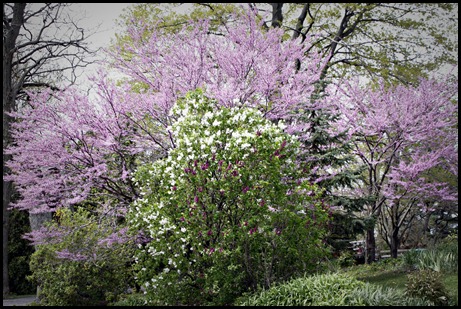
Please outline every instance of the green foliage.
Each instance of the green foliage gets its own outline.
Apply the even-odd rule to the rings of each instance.
[[[408,281],[406,287],[406,293],[411,297],[417,297],[426,299],[432,302],[436,305],[444,305],[448,304],[448,293],[441,279],[441,273],[428,269],[424,269],[408,274]]]
[[[23,239],[21,236],[30,231],[30,226],[27,212],[15,209],[11,209],[9,217],[9,231],[8,235],[9,239],[8,244],[8,267],[10,291],[20,295],[31,294],[35,293],[36,287],[32,282],[26,280],[26,277],[31,274],[29,266],[30,257],[35,249],[29,245],[28,241]]]
[[[420,250],[415,249],[411,249],[403,254],[401,258],[404,266],[407,270],[416,270],[418,267],[419,258],[420,254]]]
[[[57,222],[51,222],[48,227],[60,233],[60,239],[46,244],[37,245],[37,251],[32,255],[30,266],[33,274],[28,278],[40,286],[39,296],[41,304],[54,306],[97,305],[103,305],[115,300],[117,296],[125,292],[132,280],[132,276],[129,263],[133,254],[133,246],[129,243],[116,243],[111,245],[101,240],[111,238],[112,232],[111,226],[114,222],[109,216],[98,218],[90,215],[90,213],[80,207],[77,211],[72,212],[68,209],[60,209],[56,214]],[[69,258],[61,258],[57,252],[64,252],[70,254]]]
[[[113,303],[109,304],[111,306],[146,306],[147,304],[146,296],[142,293],[141,294],[137,293],[133,293],[135,294],[128,294],[121,296],[119,300]]]
[[[330,273],[301,277],[253,294],[242,297],[236,300],[235,305],[246,306],[423,306],[432,305],[432,302],[426,300],[418,297],[408,297],[403,290],[362,282],[347,274]]]
[[[272,287],[271,288],[249,296],[238,299],[235,304],[242,306],[336,306],[347,305],[349,297],[348,296],[354,289],[364,286],[364,283],[348,275],[342,274],[319,274],[321,275],[306,276],[300,277]]]
[[[385,286],[367,283],[363,286],[355,289],[350,292],[347,303],[348,306],[428,306],[433,304],[431,302],[421,298],[415,297],[408,297],[405,292],[399,289]]]
[[[448,272],[455,269],[457,270],[458,264],[458,260],[457,256],[452,252],[447,252],[439,251],[435,249],[427,250],[423,252],[419,255],[418,262],[418,269],[429,269],[437,272],[441,272],[443,271]]]
[[[408,281],[408,267],[401,261],[403,257],[402,258],[382,260],[376,263],[370,264],[357,265],[347,268],[340,269],[339,272],[347,274],[367,283],[385,288],[393,288],[397,290],[399,294],[405,292]],[[449,305],[457,305],[458,293],[458,276],[457,272],[447,274],[443,274],[443,282],[449,294]],[[408,299],[406,305],[434,305],[432,301],[419,297],[414,297],[410,298],[408,294],[405,294]],[[401,301],[403,305],[405,302]]]
[[[337,259],[340,266],[342,267],[346,267],[354,265],[355,262],[354,255],[352,252],[348,251],[343,251]]]
[[[417,250],[413,249],[407,252],[402,256],[402,260],[407,269],[434,270],[432,271],[447,273],[458,272],[458,247],[457,236],[449,236],[437,245],[426,250]]]
[[[364,229],[364,225],[363,221],[355,216],[352,212],[346,211],[333,211],[332,213],[331,220],[329,226],[329,230],[330,232],[327,238],[327,243],[332,246],[335,255],[337,256],[352,250],[350,248],[351,244],[350,242],[357,239],[357,235],[362,234]],[[332,201],[331,205],[339,205]]]
[[[173,305],[184,304],[229,304],[245,291],[255,291],[258,286],[267,287],[301,273],[315,270],[319,260],[328,252],[323,242],[329,212],[318,197],[322,193],[319,188],[303,180],[302,170],[298,169],[295,162],[299,144],[295,137],[282,133],[283,124],[276,125],[265,119],[258,110],[236,107],[215,109],[215,102],[203,96],[201,90],[190,93],[173,108],[173,114],[178,120],[172,127],[176,146],[164,160],[139,167],[133,178],[140,188],[142,198],[135,201],[129,212],[129,220],[134,230],[142,230],[151,241],[141,248],[137,256],[138,281],[145,287],[152,303]]]

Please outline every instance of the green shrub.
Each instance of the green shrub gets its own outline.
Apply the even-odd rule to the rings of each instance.
[[[413,249],[403,254],[402,259],[404,265],[407,270],[411,270],[420,269],[420,270],[427,269],[439,272],[447,273],[458,272],[458,246],[457,235],[448,236],[439,243],[425,250],[421,251]]]
[[[428,269],[424,269],[408,274],[408,280],[406,286],[406,294],[412,297],[417,297],[426,299],[433,302],[436,305],[446,305],[448,302],[448,294],[444,285],[441,279],[441,273]]]
[[[348,275],[342,274],[335,274],[325,274],[306,276],[294,279],[282,284],[277,285],[270,288],[248,296],[240,298],[235,302],[235,305],[244,306],[343,306],[348,304],[350,293],[357,288],[365,286],[365,283],[358,280]]]
[[[118,298],[121,298],[117,301],[108,305],[112,306],[147,306],[147,302],[145,294],[141,293],[135,293],[133,294],[129,294],[123,295]]]
[[[265,290],[239,298],[235,301],[235,305],[244,306],[424,306],[433,305],[432,302],[420,297],[410,297],[403,291],[399,289],[386,287],[360,281],[349,275],[343,274],[332,273],[326,274],[307,276],[291,280],[285,283],[274,286],[272,288]]]
[[[55,306],[103,305],[115,300],[117,296],[125,292],[132,280],[132,276],[129,264],[133,253],[133,246],[128,243],[115,243],[109,246],[107,242],[101,242],[102,238],[109,239],[114,236],[109,228],[113,223],[108,217],[102,218],[97,218],[90,216],[88,211],[79,208],[76,212],[72,212],[68,209],[60,209],[56,214],[59,222],[52,222],[48,225],[49,229],[60,234],[60,239],[43,244],[37,245],[37,251],[32,255],[30,265],[33,274],[28,278],[40,286],[39,297],[41,304]],[[64,258],[57,253],[60,252],[69,255],[69,258]]]
[[[317,268],[318,262],[328,252],[327,247],[322,241],[326,234],[328,210],[319,198],[322,193],[320,189],[306,180],[306,173],[295,164],[300,141],[282,131],[282,124],[276,125],[266,119],[256,109],[244,108],[215,108],[216,102],[203,96],[201,90],[190,93],[173,107],[173,114],[179,119],[171,126],[177,147],[169,151],[168,157],[154,163],[140,166],[134,176],[135,183],[140,189],[141,197],[132,204],[128,217],[134,231],[141,230],[152,240],[139,250],[137,255],[138,283],[143,285],[152,301],[159,301],[169,305],[229,304],[243,292],[256,290],[258,286],[265,287]]]
[[[342,251],[340,255],[337,259],[340,266],[343,267],[347,267],[351,266],[355,264],[354,254],[352,252],[348,251]]]
[[[415,249],[412,249],[408,251],[404,253],[403,253],[401,257],[404,269],[409,271],[418,269],[420,254],[421,256],[421,251],[419,251]]]

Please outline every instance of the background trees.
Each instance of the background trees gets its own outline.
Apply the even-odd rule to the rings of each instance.
[[[390,247],[393,257],[397,257],[397,253],[404,229],[408,228],[416,214],[415,207],[424,213],[427,208],[433,208],[436,202],[448,201],[457,202],[457,192],[445,182],[438,182],[427,174],[433,169],[440,168],[457,176],[457,119],[458,107],[455,101],[458,89],[456,82],[447,80],[439,82],[432,80],[423,80],[415,87],[396,86],[388,89],[382,84],[379,89],[372,91],[363,87],[358,87],[357,81],[353,86],[347,87],[341,86],[339,91],[343,92],[342,98],[334,97],[331,103],[334,108],[339,110],[343,118],[336,123],[337,127],[347,130],[352,139],[356,156],[367,168],[367,174],[362,187],[353,193],[372,197],[372,202],[366,205],[366,212],[373,222],[379,221],[382,235]],[[370,260],[374,260],[374,223],[367,230],[367,248]]]
[[[3,173],[4,177],[10,173],[7,163],[11,160],[11,154],[5,153],[5,148],[12,144],[12,139],[10,131],[14,118],[10,113],[27,104],[29,100],[26,90],[48,88],[56,89],[65,86],[66,82],[73,83],[76,77],[75,73],[76,68],[85,66],[91,62],[91,52],[85,44],[84,30],[62,13],[67,4],[53,4],[35,5],[24,3],[3,3],[3,92]],[[9,294],[8,275],[8,227],[9,209],[14,186],[11,181],[3,178],[3,294]],[[33,219],[33,225],[40,225],[40,221],[35,224]]]
[[[369,78],[382,77],[388,82],[409,83],[417,83],[420,77],[427,77],[429,72],[457,64],[457,17],[455,13],[458,7],[457,3],[371,3],[279,3],[275,5],[259,3],[248,5],[257,11],[265,23],[266,27],[277,25],[285,31],[285,39],[299,38],[303,41],[310,36],[315,36],[310,44],[321,50],[323,56],[329,58],[328,65],[324,67],[324,77],[339,77],[355,75],[363,75]],[[125,25],[138,18],[148,18],[152,21],[160,21],[162,26],[169,31],[173,31],[190,18],[197,19],[205,17],[211,20],[214,25],[233,21],[231,13],[239,10],[239,5],[231,4],[200,3],[189,5],[142,4],[132,6],[120,19],[120,23]],[[180,7],[184,13],[178,13]]]
[[[166,156],[168,150],[176,145],[169,126],[175,118],[170,113],[171,107],[184,93],[202,86],[206,94],[215,98],[220,106],[245,106],[257,108],[270,120],[291,119],[304,103],[302,99],[306,94],[313,91],[320,59],[314,58],[299,70],[294,65],[295,59],[304,59],[304,47],[293,42],[279,44],[281,31],[274,29],[266,33],[260,31],[254,17],[249,14],[241,17],[242,22],[226,29],[226,36],[208,36],[208,26],[206,21],[195,22],[182,30],[174,36],[165,35],[161,29],[145,38],[142,23],[130,28],[132,42],[112,53],[114,61],[111,65],[118,68],[128,78],[123,82],[114,82],[102,75],[93,80],[99,89],[99,97],[93,100],[75,89],[58,92],[44,91],[36,95],[31,95],[31,107],[15,115],[22,120],[14,125],[15,139],[23,141],[8,148],[16,156],[9,164],[15,171],[10,177],[15,180],[23,197],[15,206],[28,209],[33,212],[78,203],[96,194],[109,194],[126,205],[137,195],[130,183],[129,173],[135,168],[129,155],[141,154],[136,157],[142,161],[144,156],[154,160]],[[302,123],[289,129],[301,131]],[[31,160],[31,154],[41,157]],[[39,130],[30,131],[31,126]],[[104,192],[93,192],[93,188]],[[127,53],[131,59],[126,60]]]
[[[353,4],[349,3],[339,4],[297,4],[280,3],[276,4],[249,4],[251,8],[258,13],[266,28],[275,27],[284,31],[284,40],[292,40],[297,39],[300,44],[308,43],[310,47],[306,51],[310,56],[318,50],[324,59],[315,94],[305,98],[314,104],[304,106],[299,112],[297,123],[303,123],[303,140],[306,153],[305,160],[311,170],[311,179],[327,189],[326,193],[331,203],[342,207],[349,212],[361,210],[368,201],[364,199],[353,199],[341,193],[343,188],[356,186],[361,170],[351,157],[349,144],[343,134],[331,132],[330,127],[341,116],[330,110],[321,109],[315,102],[320,101],[325,85],[334,82],[341,83],[341,79],[359,75],[365,80],[372,80],[389,84],[418,85],[420,78],[457,63],[457,19],[456,14],[457,4]],[[135,20],[149,16],[150,20],[155,20],[163,30],[175,33],[179,24],[190,18],[195,19],[207,16],[216,34],[217,25],[233,23],[232,5],[210,4],[194,4],[183,14],[170,14],[160,9],[164,7],[160,4],[134,6],[121,19],[121,23],[128,25]],[[119,35],[120,43],[128,38]],[[150,10],[163,14],[149,14]],[[298,58],[297,65],[302,63]]]

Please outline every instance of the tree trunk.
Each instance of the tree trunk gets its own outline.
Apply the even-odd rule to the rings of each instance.
[[[398,234],[399,230],[397,227],[393,229],[393,232],[391,236],[390,250],[390,254],[392,258],[397,258],[398,256],[398,249],[400,245],[400,238]]]
[[[372,228],[367,229],[366,234],[366,250],[365,263],[370,264],[376,260],[376,253],[375,255],[376,249],[376,241],[374,233],[374,227]]]
[[[3,298],[10,293],[9,284],[8,259],[8,246],[9,224],[9,211],[7,207],[10,203],[10,201],[12,194],[12,183],[8,181],[3,181],[3,241]],[[5,169],[4,161],[3,165],[3,169]]]
[[[283,20],[283,15],[282,8],[284,3],[271,3],[272,9],[272,27],[276,28],[281,27]]]
[[[9,131],[12,117],[6,114],[15,110],[17,88],[14,89],[12,85],[12,63],[13,55],[15,51],[16,41],[24,21],[24,14],[26,3],[15,3],[13,10],[13,17],[10,24],[6,23],[4,14],[3,39],[3,76],[2,87],[3,123],[3,148],[7,147],[11,140],[11,135]],[[8,252],[9,213],[9,208],[13,191],[12,182],[3,180],[3,269],[3,296],[9,294]],[[3,154],[3,176],[8,175],[9,171],[5,164],[11,159],[11,155]]]

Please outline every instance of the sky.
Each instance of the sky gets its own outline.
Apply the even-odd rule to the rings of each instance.
[[[92,42],[93,47],[106,47],[115,36],[116,31],[115,22],[123,12],[124,9],[134,4],[135,3],[73,3],[72,6],[73,13],[83,16],[79,24],[83,28],[88,31],[95,30],[99,25],[99,30],[89,38],[89,42]]]
[[[115,40],[115,33],[117,32],[116,21],[120,16],[125,8],[131,7],[134,3],[73,3],[70,7],[70,14],[78,20],[78,25],[84,29],[86,33],[91,34],[86,41],[90,46],[93,49],[108,47],[112,40]],[[90,65],[84,69],[83,68],[77,83],[86,88],[88,82],[87,78],[95,73],[98,65]],[[98,56],[102,56],[101,52]]]
[[[72,3],[70,7],[70,14],[78,20],[78,25],[83,28],[84,28],[87,33],[97,32],[88,37],[87,41],[94,50],[101,47],[108,47],[112,40],[115,40],[115,36],[116,32],[122,30],[116,27],[116,21],[124,11],[123,10],[138,3]],[[96,71],[97,66],[91,65],[83,70],[81,79],[76,83],[81,83],[86,84],[86,79]],[[187,8],[187,4],[181,7]],[[184,9],[179,8],[180,12]]]

